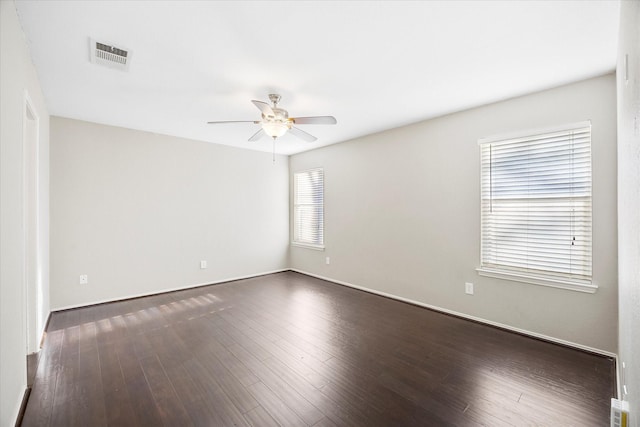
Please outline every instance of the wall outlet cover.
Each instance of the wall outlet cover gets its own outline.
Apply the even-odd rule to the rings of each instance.
[[[465,282],[465,293],[471,295],[475,294],[474,293],[474,287],[473,283],[471,283],[467,282],[466,284]]]

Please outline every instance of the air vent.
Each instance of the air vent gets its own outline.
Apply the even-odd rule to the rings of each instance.
[[[107,43],[99,42],[93,39],[90,39],[90,59],[92,63],[126,71],[128,70],[131,59],[131,52],[122,47],[117,47]]]

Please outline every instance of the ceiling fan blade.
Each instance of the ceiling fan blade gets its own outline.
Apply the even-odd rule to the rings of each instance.
[[[304,117],[290,118],[289,120],[298,125],[301,124],[337,124],[337,120],[332,116],[315,116],[313,117]]]
[[[252,123],[256,124],[260,122],[258,121],[210,121],[206,123],[209,124],[217,124],[236,123]]]
[[[310,134],[297,128],[293,127],[292,126],[289,130],[290,133],[308,142],[313,142],[317,140],[317,138]]]
[[[261,129],[257,131],[254,135],[249,138],[248,141],[252,142],[256,141],[262,137],[266,135],[267,134],[263,131],[265,130],[261,128]]]
[[[261,111],[263,115],[268,116],[275,116],[274,112],[271,106],[268,104],[264,102],[255,100],[250,101]]]

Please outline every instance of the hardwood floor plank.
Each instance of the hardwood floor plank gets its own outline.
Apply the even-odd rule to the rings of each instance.
[[[282,339],[275,337],[274,342],[262,337],[262,334],[247,326],[238,326],[238,322],[234,322],[232,318],[226,317],[227,322],[232,322],[243,334],[240,341],[245,343],[245,347],[251,353],[262,361],[275,357],[286,362],[289,367],[302,375],[315,386],[319,388],[323,387],[328,381],[318,371],[313,369],[312,366],[319,367],[324,365],[312,356],[290,345],[281,343]]]
[[[183,343],[182,337],[177,334],[172,326],[153,330],[145,334],[149,344],[152,353],[158,356],[163,365],[167,368],[179,365],[193,356],[191,349]]]
[[[53,404],[57,379],[57,375],[46,378],[39,379],[35,382],[30,395],[28,405],[21,425],[27,427],[34,426],[44,426],[49,425],[53,408]]]
[[[219,360],[213,352],[201,352],[196,357],[201,365],[207,369],[215,380],[231,401],[243,414],[258,406],[257,402],[247,390],[231,373]]]
[[[396,424],[390,421],[391,414],[381,414],[363,398],[354,392],[352,388],[329,383],[320,392],[329,399],[332,404],[326,405],[323,409],[327,416],[335,423],[341,426],[345,426],[356,427],[361,426],[382,427]]]
[[[264,361],[265,365],[280,377],[317,408],[326,416],[331,417],[336,420],[340,420],[340,425],[381,425],[388,422],[385,417],[376,415],[373,420],[365,414],[375,412],[364,400],[355,405],[353,400],[347,400],[341,395],[336,393],[332,393],[331,383],[327,383],[321,390],[316,389],[303,378],[290,370],[285,364],[274,358],[269,358]]]
[[[276,421],[260,406],[259,406],[244,414],[245,417],[253,427],[280,427],[280,424]]]
[[[242,415],[239,409],[233,403],[223,390],[209,371],[205,368],[196,360],[188,360],[184,366],[196,388],[197,392],[203,397],[211,409],[222,420],[223,425],[236,426],[249,426],[248,422]]]
[[[209,348],[216,357],[219,362],[229,371],[242,386],[247,387],[259,381],[258,377],[251,372],[248,368],[222,345],[214,339],[209,339]]]
[[[333,356],[328,354],[312,344],[304,340],[304,336],[298,335],[286,329],[295,325],[280,318],[276,313],[272,313],[264,308],[254,304],[250,301],[244,300],[238,307],[244,314],[249,316],[256,321],[276,332],[280,339],[285,341],[308,354],[322,361],[325,361]]]
[[[193,381],[184,366],[178,366],[172,368],[166,369],[167,376],[171,382],[182,404],[189,415],[194,426],[207,426],[224,425],[223,421],[212,409],[208,402],[205,394],[199,392],[198,387]]]
[[[337,427],[337,424],[336,424],[329,419],[330,418],[325,417],[317,423],[312,426],[313,427]]]
[[[382,420],[389,425],[422,425],[425,419],[430,420],[437,420],[445,425],[450,422],[454,424],[461,421],[460,413],[453,408],[447,415],[446,420],[442,420],[441,416],[433,413],[433,408],[422,406],[418,400],[411,401],[395,391],[393,387],[389,387],[378,379],[381,374],[363,366],[351,365],[334,358],[327,362],[330,367],[330,384],[322,389],[322,393],[331,397],[336,401],[341,399],[361,408],[366,408],[365,413],[375,413],[377,419]]]
[[[269,352],[250,337],[235,324],[227,321],[216,313],[216,315],[209,317],[212,323],[218,328],[224,330],[227,335],[235,342],[228,347],[232,347],[236,344],[239,344],[249,351],[253,356],[260,360],[263,360],[271,356]]]
[[[111,317],[101,318],[95,322],[96,328],[96,341],[102,346],[118,341],[130,336],[130,332],[128,329],[124,316],[120,315],[118,315]]]
[[[128,348],[119,348],[117,352],[121,370],[124,378],[126,392],[132,402],[131,404],[134,415],[134,425],[162,425],[162,419],[137,356],[133,350],[133,344]]]
[[[287,406],[293,410],[307,425],[312,425],[319,421],[324,416],[321,412],[290,385],[268,368],[264,363],[260,361],[252,355],[240,345],[229,347],[229,350],[251,370],[261,381],[265,385]],[[253,386],[248,388],[251,390]],[[269,410],[266,406],[265,409]]]
[[[191,425],[191,420],[176,393],[171,382],[168,378],[157,356],[151,356],[140,361],[141,366],[144,373],[152,395],[154,399],[164,425],[170,426],[185,425]]]
[[[261,405],[278,424],[283,427],[298,427],[308,425],[278,397],[267,387],[263,383],[259,382],[247,388]]]
[[[61,352],[63,340],[64,330],[58,329],[47,333],[45,340],[45,344],[40,356],[29,401],[33,403],[27,405],[22,423],[23,426],[35,426],[48,425],[50,421],[53,405],[56,387],[61,364]]]
[[[78,417],[82,415],[77,413],[73,410],[73,405],[78,392],[80,378],[78,377],[79,361],[79,326],[72,326],[64,329],[62,348],[61,350],[60,369],[56,382],[51,421],[51,425],[63,425],[68,422],[71,425],[76,425]]]
[[[102,345],[97,348],[100,367],[100,372],[103,389],[106,392],[113,392],[125,389],[124,388],[124,377],[121,370],[118,355],[118,351],[122,352],[124,348],[130,345],[130,340],[123,340],[118,342],[107,345]]]
[[[284,363],[287,368],[300,375],[313,386],[320,389],[326,385],[329,381],[327,377],[322,373],[326,367],[323,362],[311,356],[307,357],[301,357],[293,349],[286,346],[290,351],[285,350],[280,345],[282,340],[274,343],[269,349],[273,357],[265,360],[274,358]]]
[[[90,332],[86,335],[86,341],[81,338],[80,345],[78,375],[78,382],[79,386],[75,400],[75,410],[79,413],[83,414],[84,418],[79,421],[79,425],[92,425],[96,426],[105,425],[107,419],[106,415],[100,363],[97,345],[95,339],[95,328],[90,328]]]
[[[131,402],[119,362],[118,353],[131,344],[127,338],[122,340],[109,343],[109,345],[102,345],[98,346],[98,355],[100,363],[100,371],[104,396],[103,398],[105,409],[107,425],[126,425],[131,423],[135,418]]]

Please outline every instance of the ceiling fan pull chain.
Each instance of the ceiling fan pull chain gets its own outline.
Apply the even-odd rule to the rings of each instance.
[[[275,142],[276,138],[274,137],[272,141],[272,145],[273,149],[272,154],[272,161],[275,166]]]

